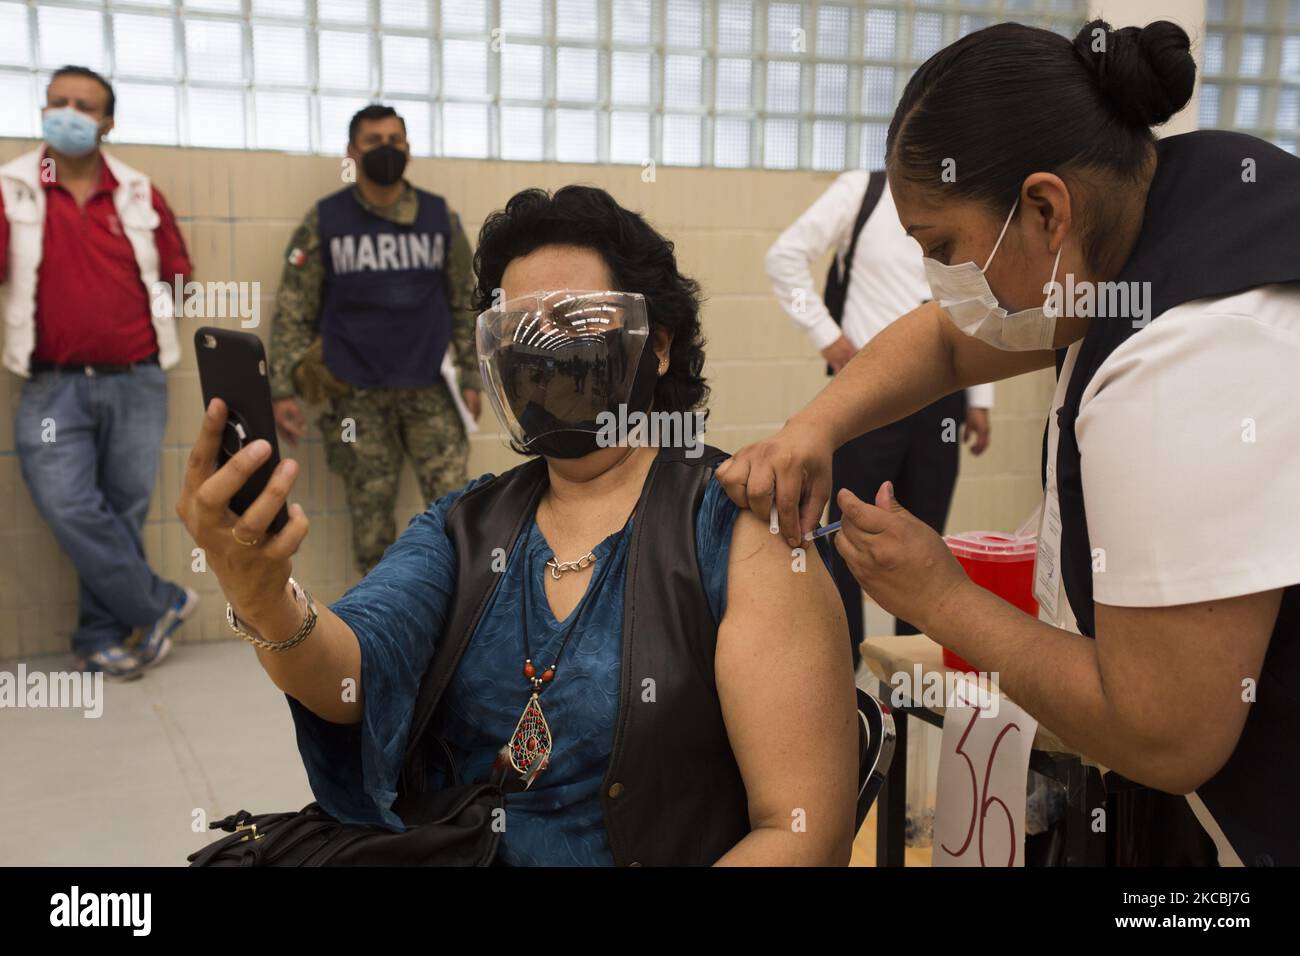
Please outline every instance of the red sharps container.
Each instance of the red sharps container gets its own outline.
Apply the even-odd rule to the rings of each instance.
[[[1014,535],[980,531],[947,535],[943,539],[972,581],[1033,616],[1037,616],[1038,606],[1033,594],[1036,535]],[[944,665],[955,670],[974,671],[974,667],[954,653],[943,648]]]

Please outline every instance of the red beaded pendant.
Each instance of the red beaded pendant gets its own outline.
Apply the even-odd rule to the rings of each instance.
[[[551,752],[552,741],[550,731],[539,703],[538,693],[533,692],[519,720],[510,742],[510,761],[515,770],[522,774],[526,773],[536,761],[548,759]]]

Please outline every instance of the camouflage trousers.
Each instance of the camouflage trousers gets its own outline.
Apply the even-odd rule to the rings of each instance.
[[[319,420],[330,469],[343,477],[351,517],[354,557],[362,574],[369,572],[396,538],[394,513],[404,457],[409,456],[414,466],[422,496],[428,503],[467,484],[468,440],[447,386],[440,382],[421,388],[355,389],[350,396],[332,399]]]

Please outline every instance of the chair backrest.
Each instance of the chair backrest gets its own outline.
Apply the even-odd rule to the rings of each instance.
[[[872,695],[858,687],[857,699],[860,728],[859,739],[859,775],[855,827],[855,834],[861,827],[886,778],[895,748],[896,736],[893,718],[885,707]]]

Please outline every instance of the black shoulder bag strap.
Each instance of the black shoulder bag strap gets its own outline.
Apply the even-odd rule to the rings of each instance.
[[[823,300],[832,318],[838,325],[842,325],[844,308],[847,298],[848,283],[859,238],[866,222],[878,204],[886,184],[885,171],[878,170],[870,173],[867,189],[855,221],[849,245],[841,267],[837,256],[832,259],[826,282]],[[828,364],[827,374],[833,374]]]

